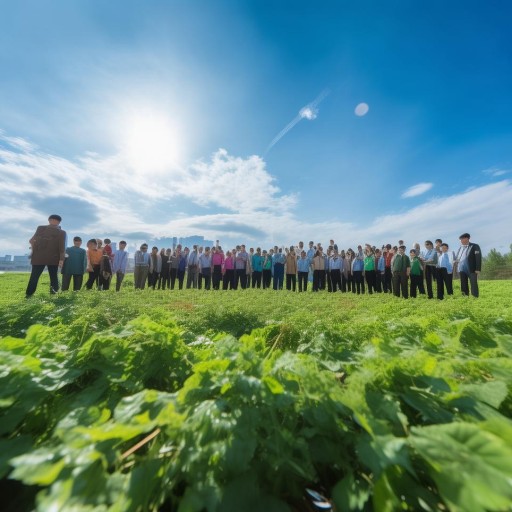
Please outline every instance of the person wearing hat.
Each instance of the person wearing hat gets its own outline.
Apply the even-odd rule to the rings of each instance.
[[[26,297],[29,298],[35,293],[39,279],[46,266],[50,277],[50,293],[55,294],[59,291],[58,268],[62,268],[66,255],[66,232],[60,228],[60,224],[62,219],[59,215],[53,214],[48,217],[49,224],[44,226],[38,226],[36,232],[29,241],[32,249],[31,261],[32,269],[26,291]]]
[[[469,295],[468,280],[470,287],[472,297],[479,297],[478,276],[481,270],[482,259],[481,254],[481,250],[478,244],[470,243],[470,233],[463,233],[459,238],[461,244],[456,256],[456,261],[458,264],[458,270],[460,274],[461,291],[463,295]]]

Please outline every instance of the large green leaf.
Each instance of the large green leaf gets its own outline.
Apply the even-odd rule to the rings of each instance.
[[[452,424],[413,428],[410,442],[419,455],[428,462],[431,476],[435,481],[442,497],[452,510],[477,512],[489,510],[496,511],[506,510],[512,502],[512,447],[496,435],[481,429],[478,425],[465,423],[454,423]]]

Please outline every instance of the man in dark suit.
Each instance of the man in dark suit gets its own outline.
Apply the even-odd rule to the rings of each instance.
[[[481,250],[478,244],[470,243],[470,233],[464,233],[459,237],[461,244],[456,256],[456,260],[458,263],[458,270],[460,274],[461,288],[462,295],[469,295],[468,280],[469,280],[471,291],[471,295],[475,297],[479,297],[478,280],[478,276],[481,270],[481,265],[482,259],[481,254]]]
[[[38,226],[37,230],[29,242],[32,248],[32,254],[31,258],[32,270],[26,292],[27,299],[32,296],[36,290],[39,279],[45,267],[47,267],[50,278],[50,293],[55,294],[59,289],[58,272],[58,268],[62,268],[66,254],[65,251],[66,232],[60,228],[61,216],[53,214],[48,218],[49,224],[45,226]]]

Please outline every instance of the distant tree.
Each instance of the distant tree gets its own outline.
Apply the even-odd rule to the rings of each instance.
[[[483,258],[482,267],[482,277],[485,279],[508,279],[512,278],[512,243],[510,246],[510,252],[503,255],[495,249],[493,249]]]

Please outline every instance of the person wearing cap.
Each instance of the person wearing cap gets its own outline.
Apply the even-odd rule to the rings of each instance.
[[[50,293],[55,294],[59,291],[58,268],[62,268],[65,259],[66,243],[66,232],[60,228],[61,218],[59,215],[53,214],[48,217],[48,225],[42,226],[38,226],[35,233],[29,241],[32,249],[31,261],[32,269],[26,291],[26,297],[29,298],[35,293],[39,279],[46,266],[50,277]]]
[[[471,290],[471,294],[474,298],[479,296],[478,280],[478,276],[481,270],[482,259],[481,254],[481,250],[478,244],[470,243],[470,233],[463,233],[459,238],[461,244],[456,256],[456,261],[458,264],[458,270],[460,274],[461,291],[464,296],[469,295],[468,279]]]

